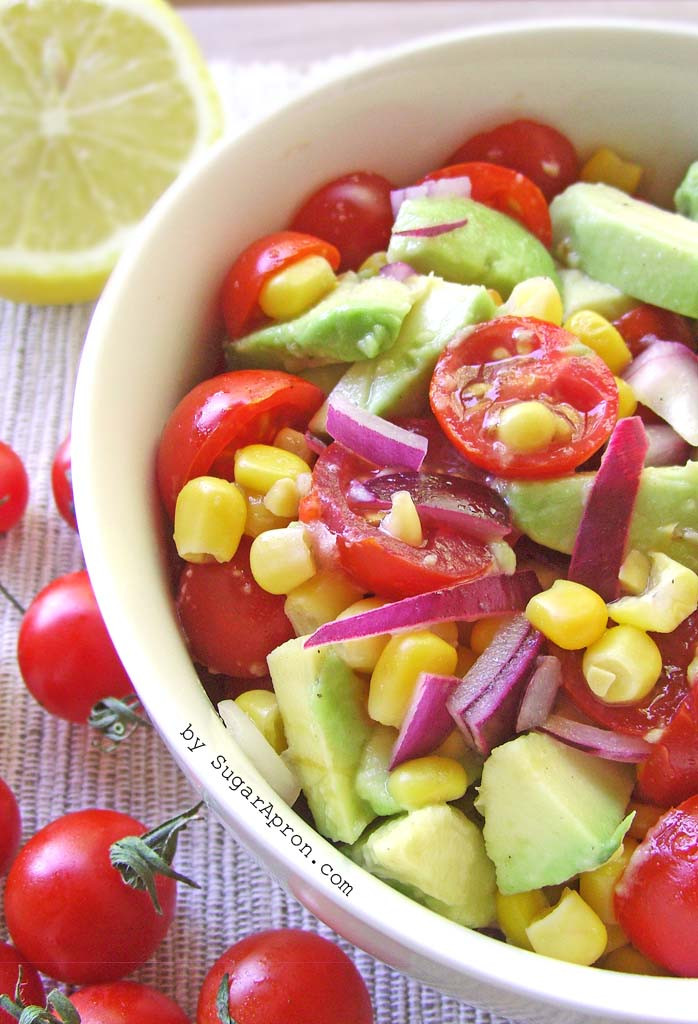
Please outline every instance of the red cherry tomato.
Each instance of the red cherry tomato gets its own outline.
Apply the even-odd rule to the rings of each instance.
[[[32,1005],[45,1006],[45,993],[44,986],[37,971],[12,945],[0,941],[0,993],[8,996],[14,1001],[20,966],[22,971],[22,982],[19,993],[22,1003],[26,1006]],[[0,1008],[0,1024],[16,1024],[16,1018],[6,1011]]]
[[[0,876],[6,873],[15,857],[21,840],[21,816],[17,801],[11,789],[4,780],[0,777]]]
[[[675,805],[698,793],[698,695],[694,689],[690,689],[659,740],[653,744],[650,756],[639,768],[637,791],[638,799],[663,807]]]
[[[650,830],[634,852],[616,888],[614,903],[618,923],[635,947],[648,958],[680,976],[698,977],[698,797],[694,796],[664,814]]]
[[[368,477],[376,471],[376,467],[351,453],[338,444],[331,444],[319,457],[314,467],[312,491],[301,503],[300,519],[310,525],[320,524],[335,536],[338,555],[343,568],[369,591],[385,597],[399,598],[425,592],[460,581],[477,578],[494,569],[493,554],[488,546],[439,525],[423,522],[424,544],[416,548],[380,530],[360,508],[354,508],[347,497],[353,481]]]
[[[454,164],[469,161],[485,161],[505,166],[521,172],[537,185],[548,202],[578,178],[579,163],[576,151],[566,136],[551,126],[527,119],[517,119],[471,137],[456,150],[445,163]]]
[[[226,563],[207,563],[187,564],[180,578],[176,602],[179,618],[193,658],[211,671],[229,676],[249,678],[265,677],[267,673],[266,658],[270,651],[294,636],[293,628],[284,611],[285,596],[266,593],[254,580],[249,567],[250,540],[244,536],[234,558]]]
[[[77,525],[73,495],[71,467],[71,438],[69,433],[55,453],[51,471],[51,480],[52,490],[56,506],[61,516],[70,527],[77,531]]]
[[[696,342],[688,320],[679,314],[648,304],[642,304],[630,310],[613,322],[624,339],[634,357],[640,354],[643,349],[656,340],[680,342],[693,350],[696,348]]]
[[[291,264],[309,256],[318,255],[325,258],[336,271],[341,256],[335,247],[319,237],[297,231],[281,231],[256,240],[240,254],[226,275],[222,289],[221,301],[224,320],[230,337],[234,339],[240,337],[265,320],[264,315],[258,305],[259,294],[267,279]]]
[[[173,519],[177,495],[186,482],[195,477],[208,474],[233,479],[234,453],[239,447],[252,443],[271,443],[280,428],[286,426],[302,429],[324,400],[324,395],[316,386],[296,376],[275,370],[241,370],[224,373],[196,385],[179,403],[170,416],[162,434],[157,455],[157,477],[160,495],[169,515]]]
[[[251,935],[229,948],[208,971],[200,993],[197,1011],[197,1024],[220,1024],[221,1019],[216,1010],[216,998],[224,974],[229,978],[228,1014],[239,1024],[373,1024],[374,1018],[366,985],[354,964],[336,944],[318,935],[296,929],[278,929]]]
[[[537,477],[558,476],[572,471],[600,448],[610,434],[617,418],[618,392],[614,377],[600,358],[593,354],[575,354],[576,339],[563,329],[536,319],[505,316],[476,327],[472,332],[457,336],[440,356],[432,378],[430,394],[431,408],[448,438],[472,462],[503,477]],[[540,400],[556,413],[563,430],[546,445],[531,451],[513,450],[498,439],[497,426],[503,410],[525,400]]]
[[[108,696],[120,698],[134,692],[131,683],[120,661],[105,625],[86,570],[59,577],[46,586],[33,600],[24,617],[19,632],[17,654],[20,671],[27,687],[37,701],[51,713],[74,722],[86,722],[94,704]]]
[[[522,173],[500,165],[481,161],[456,164],[430,172],[422,181],[466,176],[470,179],[472,199],[499,211],[518,221],[529,231],[537,237],[546,248],[550,248],[552,241],[552,230],[547,201],[539,187]]]
[[[327,183],[306,199],[293,216],[290,226],[296,230],[311,232],[336,246],[341,255],[340,271],[357,268],[372,253],[387,249],[394,220],[390,198],[390,193],[394,186],[384,177],[373,172],[359,171],[342,176]]]
[[[24,513],[28,501],[29,489],[28,476],[20,458],[10,446],[0,441],[0,534],[14,527]]]
[[[155,883],[162,914],[157,913],[148,894],[126,886],[108,858],[110,845],[129,835],[142,835],[147,829],[137,820],[112,810],[88,809],[67,814],[39,830],[20,851],[8,875],[5,893],[5,919],[14,944],[38,969],[53,978],[70,984],[85,985],[120,979],[148,960],[166,933],[174,915],[176,896],[175,880],[158,875]]]
[[[80,1013],[81,1024],[134,1024],[138,1022],[154,1024],[189,1024],[188,1017],[173,1000],[149,986],[132,981],[119,981],[84,988],[70,995],[70,1001]]]

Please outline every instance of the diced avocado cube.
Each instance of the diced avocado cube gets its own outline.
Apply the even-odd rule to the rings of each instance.
[[[609,321],[615,320],[637,305],[637,301],[613,286],[593,279],[578,269],[563,268],[558,272],[562,288],[563,319],[567,320],[572,314],[581,310],[592,310]]]
[[[694,161],[689,167],[674,196],[674,202],[678,213],[693,220],[698,221],[698,161]]]
[[[398,733],[396,729],[382,725],[377,725],[364,748],[356,778],[356,785],[359,796],[368,802],[378,816],[389,816],[405,810],[395,799],[388,790],[389,769],[388,767]]]

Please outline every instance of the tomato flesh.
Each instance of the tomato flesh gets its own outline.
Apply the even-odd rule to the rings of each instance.
[[[695,351],[696,342],[688,320],[679,314],[648,304],[640,304],[615,320],[614,324],[630,349],[633,357],[637,356],[651,343],[658,340],[680,342]]]

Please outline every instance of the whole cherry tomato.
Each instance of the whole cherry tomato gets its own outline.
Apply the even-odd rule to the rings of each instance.
[[[697,347],[688,319],[679,314],[649,304],[643,303],[630,310],[615,320],[614,324],[630,349],[633,357],[637,356],[651,343],[658,340],[680,342],[693,350]]]
[[[221,1024],[216,1007],[217,995],[224,975],[228,976],[228,1012],[236,1024],[373,1024],[373,1014],[367,988],[356,967],[343,951],[332,942],[318,935],[296,929],[278,929],[251,935],[229,948],[208,971],[200,993],[197,1011],[197,1024]]]
[[[17,801],[12,791],[4,780],[0,777],[0,875],[4,874],[9,868],[18,850],[21,838],[21,816]]]
[[[28,501],[29,489],[28,477],[24,466],[20,458],[14,450],[7,444],[0,442],[0,533],[4,533],[16,524],[24,513]]]
[[[381,175],[363,170],[338,177],[325,184],[306,199],[293,216],[290,226],[296,230],[311,232],[336,246],[341,255],[340,271],[358,268],[363,261],[373,253],[387,249],[394,220],[390,198],[393,185]]]
[[[147,1024],[189,1024],[188,1017],[173,1000],[149,986],[132,981],[119,981],[84,988],[70,995],[70,1001],[80,1013],[81,1024]]]
[[[77,531],[77,525],[73,495],[71,467],[71,438],[69,433],[56,450],[52,465],[51,474],[52,490],[56,506],[61,516],[70,527]]]
[[[20,851],[8,875],[5,892],[5,919],[13,942],[28,960],[48,976],[70,984],[85,985],[120,979],[149,959],[165,935],[174,915],[176,899],[175,880],[158,875],[154,883],[162,911],[158,914],[147,892],[128,887],[110,861],[110,845],[124,837],[143,834],[146,828],[136,819],[112,810],[88,809],[66,814],[38,831]]]
[[[37,971],[12,945],[0,941],[0,994],[6,995],[14,1000],[19,974],[20,966],[22,973],[22,983],[18,993],[24,1006],[35,1005],[43,1006],[45,1002],[45,993],[44,986]],[[0,1008],[0,1024],[16,1024],[16,1018],[6,1011]]]
[[[27,687],[37,701],[51,713],[74,722],[86,722],[94,704],[108,696],[119,698],[134,692],[131,683],[120,661],[107,630],[86,570],[59,577],[46,586],[33,600],[22,621],[19,633],[17,654],[20,671]]]

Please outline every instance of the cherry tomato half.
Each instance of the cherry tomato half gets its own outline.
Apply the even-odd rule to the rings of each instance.
[[[62,518],[74,531],[78,529],[76,518],[73,494],[71,464],[71,438],[69,433],[57,450],[54,457],[51,470],[51,483],[55,504]]]
[[[266,280],[289,265],[309,256],[317,255],[325,258],[336,271],[341,256],[334,246],[318,237],[298,231],[281,231],[260,238],[247,247],[237,258],[228,272],[222,286],[221,301],[223,315],[228,334],[234,339],[243,336],[266,319],[258,305],[259,294]]]
[[[0,941],[0,993],[8,996],[14,1000],[20,967],[22,971],[22,982],[19,993],[22,1003],[27,1006],[32,1005],[45,1006],[45,993],[44,986],[36,969],[10,944]],[[16,1018],[6,1011],[0,1008],[0,1024],[16,1024]]]
[[[657,340],[680,342],[695,351],[696,342],[688,320],[681,315],[649,304],[640,304],[615,320],[614,324],[630,349],[633,357],[639,355],[646,346]]]
[[[316,934],[296,929],[280,929],[265,931],[249,936],[228,949],[208,971],[199,996],[196,1024],[220,1024],[221,1019],[216,1010],[216,998],[224,974],[229,978],[228,1014],[239,1024],[373,1024],[374,1019],[368,990],[359,972],[347,955],[334,943]]]
[[[79,1012],[81,1024],[133,1024],[149,1022],[153,1024],[189,1024],[188,1017],[173,1000],[149,986],[132,981],[119,981],[84,988],[70,995],[70,1001]]]
[[[528,119],[517,119],[471,137],[456,150],[447,161],[448,165],[471,161],[485,161],[505,166],[523,173],[540,189],[548,202],[578,178],[579,163],[576,151],[567,137],[552,126]]]
[[[651,755],[639,768],[637,789],[638,799],[663,807],[675,805],[698,793],[698,694],[692,688],[686,695],[672,719],[657,742],[653,744]]]
[[[471,195],[472,199],[499,211],[518,221],[529,231],[537,237],[546,248],[550,248],[552,241],[552,228],[547,202],[539,187],[521,172],[499,165],[482,161],[455,164],[430,172],[422,181],[459,177],[469,177],[471,184]]]
[[[445,433],[459,450],[474,463],[503,477],[542,477],[563,475],[579,466],[607,440],[617,418],[618,392],[614,377],[601,359],[592,353],[578,355],[578,341],[565,330],[537,319],[505,316],[483,324],[453,340],[439,358],[430,385],[431,408]],[[513,449],[498,439],[498,423],[504,410],[526,400],[538,400],[554,412],[561,426],[547,445],[529,450]]]
[[[332,444],[320,455],[313,469],[313,485],[310,493],[301,503],[300,518],[311,527],[317,524],[335,536],[338,555],[343,568],[368,591],[389,598],[401,598],[481,576],[495,569],[494,559],[489,546],[441,526],[423,522],[424,543],[418,549],[379,529],[365,510],[354,508],[348,498],[353,481],[361,481],[377,471],[377,467],[354,455],[338,444]]]
[[[616,888],[614,903],[618,922],[635,947],[648,958],[681,976],[698,977],[698,795],[663,814],[634,852]]]
[[[294,230],[311,232],[336,246],[341,255],[340,271],[358,268],[365,259],[373,253],[387,249],[394,220],[390,198],[390,193],[394,186],[384,177],[373,172],[359,171],[342,176],[327,183],[306,199],[293,216],[291,226]]]
[[[21,838],[21,817],[19,807],[13,792],[4,780],[0,777],[0,876],[8,870],[18,851]]]
[[[86,985],[121,979],[150,957],[166,933],[174,915],[176,895],[175,880],[158,875],[155,883],[162,914],[157,913],[148,894],[126,886],[117,870],[110,864],[109,846],[128,835],[142,835],[147,829],[138,821],[114,810],[88,809],[67,814],[39,830],[20,851],[8,875],[5,893],[5,919],[14,944],[38,969],[53,978],[71,984]]]
[[[276,370],[238,370],[224,373],[197,384],[179,403],[170,416],[162,434],[157,455],[157,480],[162,500],[172,520],[178,493],[188,480],[206,474],[233,479],[234,455],[237,448],[252,443],[271,443],[280,428],[286,426],[303,429],[325,398],[320,389],[299,377]]]
[[[86,722],[94,704],[108,696],[120,698],[133,692],[133,687],[123,667],[108,633],[86,570],[58,577],[40,591],[30,605],[21,623],[18,640],[17,654],[20,671],[27,687],[37,701],[50,713],[73,722]]]
[[[20,458],[14,450],[7,444],[0,442],[0,534],[14,527],[24,513],[28,501],[29,491],[28,477],[24,466]]]

